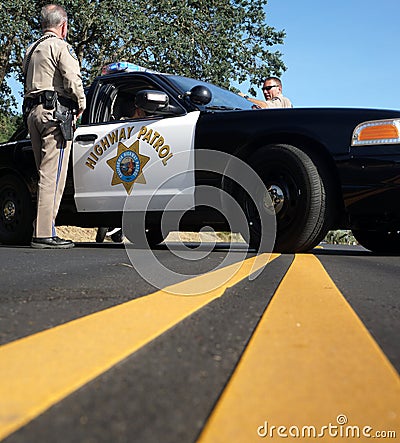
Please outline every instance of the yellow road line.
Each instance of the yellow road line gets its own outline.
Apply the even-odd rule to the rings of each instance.
[[[0,347],[0,439],[4,438],[74,391],[110,368],[194,312],[222,295],[227,287],[232,286],[264,266],[278,256],[263,254],[172,286],[147,296],[96,313],[16,341]],[[203,293],[202,288],[210,288],[210,280],[224,282],[218,288],[197,296],[174,296],[173,293],[193,293],[195,288],[198,293]]]
[[[257,442],[265,440],[284,441],[336,441],[329,433],[338,432],[338,441],[341,434],[351,437],[357,429],[348,426],[359,426],[361,438],[357,441],[367,441],[362,431],[374,437],[376,431],[397,431],[400,415],[400,385],[397,373],[334,284],[316,257],[312,255],[296,255],[293,263],[274,296],[252,338],[238,366],[199,439],[200,443],[239,442]],[[321,437],[314,438],[312,425]],[[320,428],[331,424],[339,428]],[[296,438],[297,432],[308,437]],[[347,419],[347,424],[339,425]]]

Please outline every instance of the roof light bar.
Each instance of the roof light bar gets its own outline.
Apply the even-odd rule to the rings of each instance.
[[[127,62],[114,62],[116,63],[111,63],[103,66],[102,70],[101,75],[103,75],[121,72],[156,72],[133,63]]]
[[[352,139],[352,146],[358,146],[380,144],[400,144],[400,119],[389,119],[387,120],[379,120],[363,122],[357,126],[353,132]]]

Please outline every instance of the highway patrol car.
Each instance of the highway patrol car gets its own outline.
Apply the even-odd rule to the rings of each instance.
[[[252,247],[260,248],[273,227],[273,249],[282,252],[306,251],[318,244],[330,229],[351,229],[360,243],[375,251],[400,252],[400,111],[391,110],[357,109],[292,109],[254,110],[251,102],[232,92],[195,79],[149,71],[128,63],[116,63],[107,66],[86,92],[88,106],[75,133],[67,183],[57,223],[87,227],[122,226],[125,212],[135,211],[143,217],[148,243],[154,246],[168,233],[161,229],[164,214],[179,213],[177,229],[197,231],[206,226],[219,230],[231,230],[237,215],[231,216],[226,201],[235,201],[243,213],[248,234],[246,238]],[[0,242],[4,244],[26,244],[31,240],[36,195],[37,175],[29,139],[22,127],[7,143],[0,145]],[[220,190],[220,195],[212,202],[212,189]],[[247,181],[250,171],[254,171],[257,178]],[[262,223],[268,217],[268,233]],[[207,188],[206,197],[199,190]]]

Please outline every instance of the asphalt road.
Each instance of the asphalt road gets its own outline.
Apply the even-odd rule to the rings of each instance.
[[[47,251],[0,246],[0,440],[10,443],[19,442],[235,442],[277,441],[348,440],[347,432],[360,432],[359,441],[400,435],[400,387],[398,373],[400,369],[400,304],[399,289],[400,257],[375,255],[360,247],[323,245],[308,254],[260,256],[256,258],[239,246],[229,253],[224,244],[209,251],[159,248],[150,257],[116,244],[79,244],[73,250]]]

